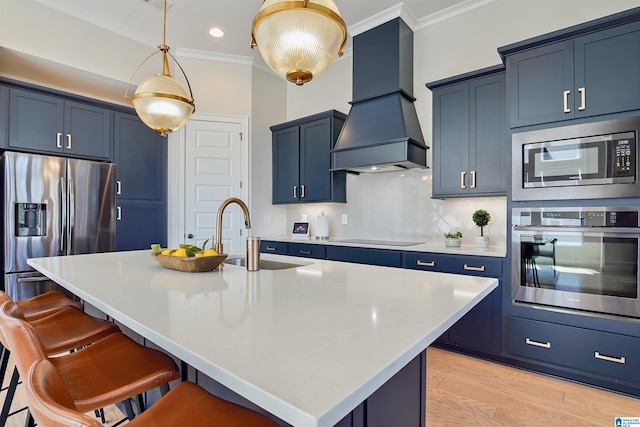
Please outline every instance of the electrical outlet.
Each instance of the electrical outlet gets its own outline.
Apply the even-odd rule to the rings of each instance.
[[[345,225],[348,223],[348,218],[347,214],[342,214],[342,224]]]
[[[303,214],[301,217],[301,221],[303,222],[307,222],[308,219],[306,214]]]
[[[264,218],[264,223],[267,224],[271,224],[272,220],[271,215],[265,215]]]

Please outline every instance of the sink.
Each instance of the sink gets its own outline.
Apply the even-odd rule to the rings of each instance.
[[[259,268],[263,270],[276,270],[289,269],[307,265],[311,263],[302,263],[298,264],[294,263],[284,262],[262,259],[260,259]],[[224,263],[239,266],[246,267],[246,258],[240,257],[231,257],[226,259],[225,259]]]

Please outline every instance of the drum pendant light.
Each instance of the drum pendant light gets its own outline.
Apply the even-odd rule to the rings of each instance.
[[[162,44],[157,47],[162,54],[162,72],[145,79],[137,88],[133,96],[128,96],[128,88],[125,97],[130,99],[140,119],[148,126],[163,136],[183,126],[195,111],[195,106],[190,84],[184,71],[173,55],[169,53],[169,48],[166,44],[166,23],[167,1],[165,0],[164,5],[163,36]],[[171,76],[168,58],[173,60],[182,73],[187,84],[188,90],[178,81]],[[152,56],[159,52],[156,52],[143,61],[134,72],[134,76],[140,67]]]
[[[302,85],[326,70],[337,56],[342,56],[347,37],[346,26],[333,0],[303,0],[297,1],[265,0],[253,21],[251,47],[257,46],[262,57],[271,69],[297,85]]]

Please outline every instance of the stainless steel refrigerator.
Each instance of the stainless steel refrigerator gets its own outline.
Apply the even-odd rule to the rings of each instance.
[[[35,271],[27,263],[27,258],[107,252],[115,249],[115,164],[23,153],[5,152],[2,156],[3,195],[4,289],[13,299],[20,300],[53,289],[58,289],[57,285]]]

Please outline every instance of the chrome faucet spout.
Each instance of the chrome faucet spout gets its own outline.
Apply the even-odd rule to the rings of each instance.
[[[244,217],[245,226],[246,230],[251,228],[251,224],[249,211],[245,203],[241,200],[237,198],[229,198],[222,202],[222,203],[218,209],[216,219],[216,235],[214,248],[219,254],[224,253],[223,249],[222,238],[222,218],[225,208],[229,205],[233,203],[237,204],[242,209]]]

